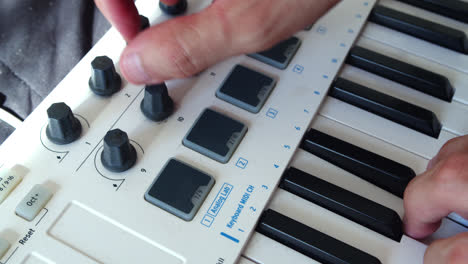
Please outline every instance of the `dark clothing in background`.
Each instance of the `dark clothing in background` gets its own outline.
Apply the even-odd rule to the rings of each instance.
[[[95,6],[93,0],[0,0],[0,106],[5,109],[9,109],[22,119],[26,118],[34,109],[65,76],[110,27],[108,23]],[[11,132],[13,128],[0,120],[0,145]]]

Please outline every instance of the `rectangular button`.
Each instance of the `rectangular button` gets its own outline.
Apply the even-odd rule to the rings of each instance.
[[[51,191],[43,185],[37,184],[31,190],[19,204],[16,209],[16,214],[21,217],[31,222],[37,215],[45,206],[50,199],[53,195]]]
[[[23,177],[13,169],[2,169],[0,173],[0,204],[3,202],[12,191],[21,181]]]
[[[6,254],[11,245],[8,241],[0,237],[0,259]]]
[[[227,163],[235,150],[240,143],[247,131],[247,126],[240,122],[216,111],[209,109],[205,109],[203,113],[198,118],[183,140],[183,145],[208,157],[222,163]]]
[[[292,37],[279,43],[274,46],[268,50],[261,52],[247,55],[262,62],[277,68],[280,69],[286,69],[292,59],[299,48],[301,44],[301,40],[296,37]]]
[[[147,201],[174,215],[187,221],[191,221],[214,185],[215,181],[213,177],[189,165],[174,159],[170,159],[159,174],[144,196]]]
[[[274,87],[276,82],[274,79],[264,74],[241,65],[236,65],[231,72],[226,78],[216,93],[216,96],[221,99],[248,111],[254,113],[258,113],[270,94]]]

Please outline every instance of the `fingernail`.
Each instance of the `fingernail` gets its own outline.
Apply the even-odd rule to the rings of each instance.
[[[429,170],[433,168],[435,164],[434,165],[436,158],[436,156],[434,157],[428,162],[426,170]]]
[[[123,73],[128,80],[129,81],[135,83],[140,83],[142,84],[151,82],[151,79],[149,75],[145,72],[140,56],[136,53],[131,53],[126,55],[122,58],[122,62],[121,69]]]

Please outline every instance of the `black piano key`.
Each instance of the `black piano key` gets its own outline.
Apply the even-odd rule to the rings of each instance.
[[[310,129],[306,134],[301,144],[301,148],[369,182],[402,198],[405,189],[409,182],[415,177],[415,173],[412,169],[408,167],[386,158],[341,140],[325,134],[315,129]]]
[[[381,25],[413,36],[447,48],[461,53],[468,54],[468,40],[466,34],[462,31],[439,24],[395,10],[380,5],[376,5],[371,13],[369,20],[373,22]]]
[[[468,23],[468,2],[457,0],[399,0],[400,2],[404,2],[414,6],[416,6],[441,15],[463,22]]]
[[[401,240],[403,233],[402,222],[398,214],[394,211],[386,207],[330,183],[300,170],[292,167],[286,171],[280,184],[280,188],[292,193],[335,213],[377,232],[398,242]]]
[[[257,226],[256,231],[305,255],[323,264],[381,264],[380,260],[373,256],[318,231],[310,227],[270,209],[263,213]]]
[[[443,100],[451,103],[455,91],[447,78],[441,75],[392,58],[376,52],[357,46],[356,46],[351,49],[346,61],[346,63],[391,80],[407,86],[419,91]]]
[[[400,124],[435,138],[438,138],[442,127],[439,121],[434,113],[430,111],[420,107],[379,92],[342,78],[338,78],[333,84],[329,92],[329,95],[340,100]]]

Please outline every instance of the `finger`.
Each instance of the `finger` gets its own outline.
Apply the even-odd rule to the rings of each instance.
[[[138,34],[140,26],[140,22],[139,15],[133,0],[95,0],[95,2],[98,7],[104,15],[110,22],[122,35],[127,42],[134,38]]]
[[[468,154],[468,135],[463,136],[455,138],[450,140],[444,144],[444,145],[436,156],[428,163],[428,167],[426,168],[430,169],[441,160],[445,159],[448,156],[453,153],[458,152],[467,152]]]
[[[191,76],[219,61],[230,56],[266,49],[275,43],[285,38],[314,21],[326,12],[338,0],[258,0],[240,1],[218,0],[201,12],[192,15],[175,18],[153,27],[143,32],[131,41],[122,55],[120,63],[122,72],[128,81],[135,83],[158,83],[169,79],[187,77]],[[278,18],[282,18],[282,23],[278,23]]]
[[[422,238],[434,232],[440,225],[441,219],[452,212],[456,212],[464,218],[468,218],[468,153],[464,153],[456,152],[438,163],[431,169],[413,179],[405,190],[404,196],[405,218],[404,216],[405,232],[415,238]]]
[[[468,233],[463,233],[456,236],[447,239],[439,240],[431,244],[426,251],[424,258],[424,264],[439,264],[443,263],[458,264],[464,264],[468,263]]]
[[[160,0],[160,2],[162,2],[167,5],[169,6],[173,6],[177,4],[180,0]]]

